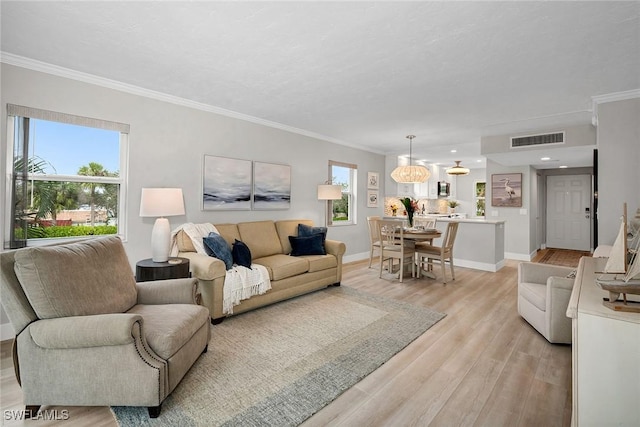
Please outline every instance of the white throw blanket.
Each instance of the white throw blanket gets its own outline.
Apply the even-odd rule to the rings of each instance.
[[[206,254],[203,243],[203,237],[207,237],[211,231],[212,232],[219,234],[215,226],[209,223],[198,224],[186,223],[179,226],[172,231],[171,240],[171,250],[170,252],[171,256],[176,257],[179,251],[177,241],[177,235],[180,230],[184,231],[190,238],[197,253]]]
[[[223,290],[223,314],[233,314],[233,307],[239,304],[242,300],[247,299],[255,295],[261,295],[271,289],[271,285],[268,271],[264,266],[257,264],[252,264],[251,269],[241,266],[235,265],[232,268],[226,271],[226,275]]]
[[[223,314],[233,314],[233,306],[238,305],[242,300],[250,298],[251,296],[263,294],[271,289],[271,285],[268,271],[264,266],[257,264],[252,264],[250,269],[240,266],[234,264],[232,268],[226,271],[225,281],[223,288]],[[186,223],[173,230],[172,237],[171,256],[178,256],[177,233],[182,230],[189,236],[197,253],[206,254],[203,243],[203,237],[207,237],[211,231],[219,234],[216,228],[211,223],[200,224]]]

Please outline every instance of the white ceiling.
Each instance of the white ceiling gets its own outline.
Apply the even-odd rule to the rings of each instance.
[[[3,0],[0,4],[2,59],[22,57],[190,100],[314,134],[333,141],[385,154],[401,155],[408,153],[407,133],[416,135],[413,145],[414,158],[449,164],[461,159],[466,167],[483,166],[479,142],[482,135],[519,134],[532,130],[561,130],[562,126],[591,122],[591,97],[640,88],[640,2],[362,2],[78,2],[16,2]],[[557,162],[577,166],[591,163],[591,150],[580,153],[568,149],[566,155],[559,151]],[[502,159],[505,163],[540,164],[538,154],[534,160],[525,157]]]

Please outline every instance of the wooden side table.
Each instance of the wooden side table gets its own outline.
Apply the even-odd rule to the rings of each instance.
[[[172,261],[176,260],[180,261],[179,263],[161,262],[154,262],[151,258],[138,261],[136,265],[136,281],[141,282],[159,280],[182,278],[190,278],[189,265],[189,258],[177,258],[175,257],[168,260]]]

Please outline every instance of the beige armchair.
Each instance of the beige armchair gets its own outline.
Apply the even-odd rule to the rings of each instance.
[[[571,319],[566,316],[567,309],[575,278],[569,277],[574,270],[573,268],[539,263],[521,262],[518,266],[518,313],[551,343],[563,343],[568,344],[572,343]]]
[[[0,254],[2,303],[16,333],[13,349],[15,374],[22,388],[27,416],[36,413],[41,405],[95,406],[147,406],[152,419],[159,415],[162,402],[173,390],[200,355],[206,351],[210,334],[208,309],[195,304],[196,279],[178,279],[152,282],[136,283],[122,243],[118,237],[111,236],[60,245],[21,249]]]

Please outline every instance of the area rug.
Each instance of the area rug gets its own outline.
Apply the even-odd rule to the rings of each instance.
[[[577,267],[579,263],[580,258],[584,256],[591,256],[591,253],[587,251],[582,251],[562,249],[546,249],[546,252],[538,262],[541,263],[549,264],[572,267]]]
[[[208,353],[201,356],[170,396],[164,401],[160,415],[156,420],[149,419],[146,408],[113,407],[112,410],[120,426],[295,426],[301,423],[384,363],[445,316],[429,309],[365,293],[345,286],[326,289],[226,319],[223,323],[213,327]]]

